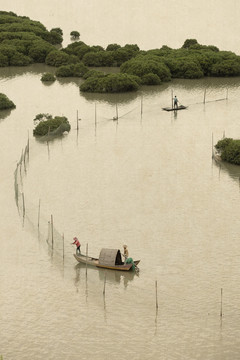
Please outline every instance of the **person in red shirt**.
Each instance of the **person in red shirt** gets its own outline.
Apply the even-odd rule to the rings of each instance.
[[[74,242],[72,244],[74,245],[75,243],[76,247],[76,253],[81,254],[81,253],[80,249],[81,245],[77,237],[75,237],[73,238]]]

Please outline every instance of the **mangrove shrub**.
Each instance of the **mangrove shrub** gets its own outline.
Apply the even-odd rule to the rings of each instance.
[[[62,133],[65,131],[69,132],[71,128],[71,127],[67,118],[63,116],[55,116],[53,119],[52,115],[46,114],[37,114],[34,120],[35,124],[37,121],[38,123],[36,126],[33,131],[33,135],[36,136],[42,136],[46,135],[55,131],[60,127],[61,127],[61,131]]]
[[[88,72],[88,68],[81,62],[79,62],[79,63],[67,65],[61,66],[57,69],[56,74],[57,77],[83,77],[86,72]]]
[[[0,110],[12,109],[16,107],[15,105],[5,94],[1,93],[0,94]]]
[[[221,159],[228,162],[233,164],[240,165],[240,140],[234,140],[231,138],[225,138],[225,139],[218,141],[218,142],[215,146],[215,147],[219,152],[221,156]]]
[[[133,76],[126,74],[108,74],[101,77],[95,76],[90,77],[80,86],[80,90],[86,92],[110,93],[126,92],[130,91],[134,91],[138,90],[139,86],[140,79],[135,76]]]
[[[145,75],[152,73],[157,75],[161,81],[169,81],[171,78],[171,74],[169,69],[161,60],[158,56],[150,55],[148,55],[144,56],[140,55],[122,64],[120,68],[121,73],[125,73],[138,76],[142,79]]]
[[[41,81],[46,82],[52,82],[56,80],[55,76],[51,73],[44,73],[41,78]]]

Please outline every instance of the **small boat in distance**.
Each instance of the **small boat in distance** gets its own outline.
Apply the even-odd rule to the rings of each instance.
[[[183,105],[179,105],[177,108],[175,107],[176,108],[172,107],[168,107],[162,108],[163,110],[168,111],[176,111],[180,110],[187,109],[187,107]]]
[[[73,254],[76,260],[81,263],[93,266],[100,268],[110,269],[117,270],[125,271],[134,270],[137,265],[139,264],[140,260],[134,261],[130,258],[127,259],[126,263],[123,262],[122,259],[121,253],[119,249],[109,249],[103,248],[100,253],[99,258],[96,258],[82,254]]]

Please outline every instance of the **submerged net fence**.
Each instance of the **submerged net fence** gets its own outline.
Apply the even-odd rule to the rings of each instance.
[[[24,186],[27,175],[29,164],[29,139],[26,145],[22,152],[14,173],[14,184],[15,200],[19,215],[23,226],[26,227],[41,244],[45,249],[55,264],[61,264],[65,257],[64,234],[59,232],[54,225],[53,215],[46,215],[46,211],[40,199],[37,203],[25,196]]]

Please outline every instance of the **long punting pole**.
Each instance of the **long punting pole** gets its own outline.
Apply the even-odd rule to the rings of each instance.
[[[173,90],[171,90],[171,98],[172,110],[173,108]]]
[[[156,309],[158,309],[158,300],[157,287],[157,279],[155,282],[156,298]]]
[[[118,105],[116,103],[116,118],[118,121]]]

